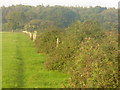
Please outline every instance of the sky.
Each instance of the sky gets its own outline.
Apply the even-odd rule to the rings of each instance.
[[[120,0],[0,0],[0,6],[8,6],[20,4],[25,5],[32,5],[33,6],[42,5],[42,4],[46,6],[47,5],[53,6],[56,5],[61,5],[64,6],[62,5],[67,6],[81,6],[85,7],[94,6],[92,7],[96,6],[109,7],[107,8],[112,7],[118,8],[118,3]]]

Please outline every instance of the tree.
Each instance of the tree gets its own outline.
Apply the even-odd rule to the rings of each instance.
[[[12,27],[10,27],[14,30],[18,28],[19,30],[19,28],[23,28],[24,25],[26,21],[26,17],[24,13],[24,12],[13,11],[13,12],[8,13],[6,17],[7,21],[8,22],[12,24]]]
[[[33,19],[35,20],[32,20],[24,26],[24,29],[28,31],[32,31],[37,30],[44,29],[53,25],[55,25],[53,21],[45,20]]]

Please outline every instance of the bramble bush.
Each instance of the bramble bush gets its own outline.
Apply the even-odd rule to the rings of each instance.
[[[117,88],[118,86],[118,60],[117,62],[118,54],[118,48],[117,31],[115,30],[106,30],[102,27],[101,27],[99,23],[94,21],[90,21],[82,22],[79,21],[65,29],[59,29],[55,27],[47,28],[49,29],[42,30],[39,32],[39,36],[36,41],[36,47],[38,48],[38,52],[41,53],[45,53],[49,56],[45,62],[45,65],[48,70],[56,70],[65,72],[69,72],[71,74],[71,78],[68,81],[69,85],[65,87],[82,88]],[[56,45],[56,39],[59,38],[59,42],[57,47]]]
[[[117,35],[112,32],[114,35],[114,38],[112,34],[112,36],[107,36],[100,42],[99,42],[93,38],[90,39],[85,41],[86,42],[81,43],[81,48],[79,50],[79,55],[76,57],[72,71],[71,70],[72,76],[70,80],[70,86],[74,87],[77,88],[75,87],[81,88],[79,87],[86,88],[117,88],[118,86],[118,64],[117,57],[118,53],[117,42],[117,38],[115,39],[116,36],[115,35]]]

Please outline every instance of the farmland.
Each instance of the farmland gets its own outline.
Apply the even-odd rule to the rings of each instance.
[[[10,88],[24,87],[27,88],[63,88],[61,87],[68,88],[116,88],[120,87],[118,83],[119,83],[119,74],[118,70],[119,70],[118,60],[119,46],[118,47],[119,42],[118,38],[119,32],[120,27],[118,23],[118,18],[120,14],[118,12],[119,9],[114,8],[110,8],[98,6],[92,7],[83,7],[51,6],[37,5],[39,6],[15,5],[16,6],[2,7],[0,10],[2,9],[2,29],[3,33],[2,46],[2,62],[3,60],[2,69],[2,76],[3,74],[2,80],[3,88],[7,87]]]
[[[12,32],[5,32],[7,33],[3,33],[2,46],[2,66],[3,66],[2,73],[2,79],[3,77],[2,83],[2,87],[5,88],[26,88],[24,87],[31,88],[51,88],[49,87],[57,88],[64,87],[62,86],[66,84],[65,82],[67,82],[64,80],[68,79],[69,76],[65,74],[61,73],[57,71],[49,71],[44,68],[44,61],[48,57],[42,54],[37,53],[36,49],[34,47],[33,43],[27,36],[22,33]]]

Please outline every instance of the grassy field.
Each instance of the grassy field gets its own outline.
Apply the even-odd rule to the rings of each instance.
[[[0,90],[1,90],[2,86],[2,43],[0,43]],[[0,42],[2,42],[2,33],[0,31]]]
[[[63,73],[62,73],[55,71],[49,71],[44,68],[44,63],[46,56],[41,54],[37,53],[35,47],[34,49],[32,41],[27,37],[27,36],[22,33],[13,32],[8,32],[1,34],[3,35],[2,40],[2,87],[5,88],[63,88],[66,83],[66,78],[67,80],[69,76]]]

